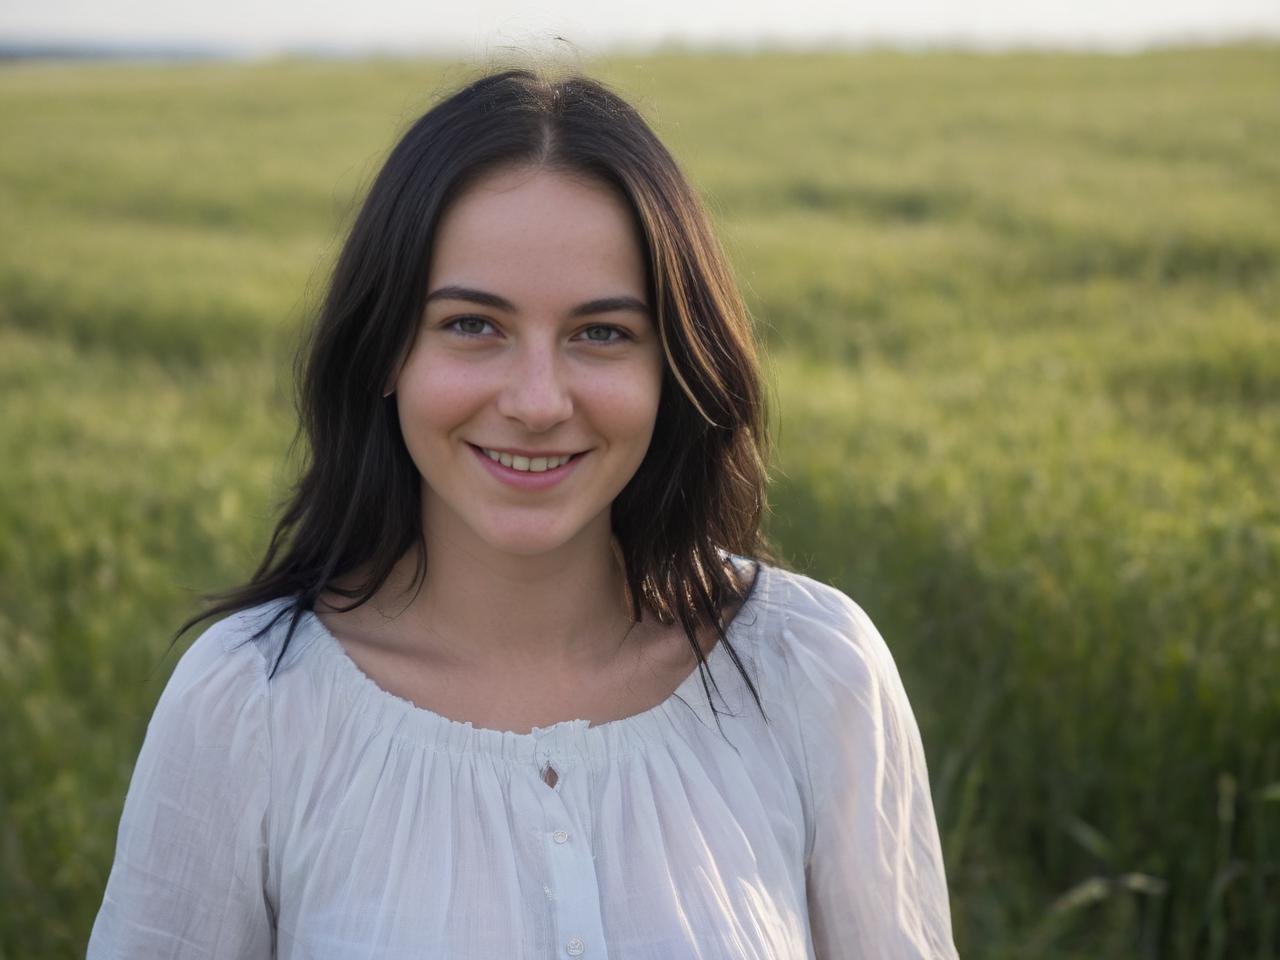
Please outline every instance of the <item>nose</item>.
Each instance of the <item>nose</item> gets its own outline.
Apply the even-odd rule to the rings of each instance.
[[[526,341],[517,352],[507,370],[505,380],[498,398],[497,409],[503,416],[518,421],[531,433],[542,433],[568,419],[574,410],[563,362],[554,344],[540,344]]]

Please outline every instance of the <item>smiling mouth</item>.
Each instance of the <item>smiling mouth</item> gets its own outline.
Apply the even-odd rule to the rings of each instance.
[[[470,444],[471,446],[495,462],[519,472],[541,473],[556,469],[583,455],[586,451],[570,454],[531,457],[512,454],[502,451]]]

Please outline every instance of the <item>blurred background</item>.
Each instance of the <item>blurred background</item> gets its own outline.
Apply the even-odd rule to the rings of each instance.
[[[777,453],[769,531],[794,567],[840,586],[871,613],[895,654],[922,728],[950,879],[956,940],[965,958],[1280,958],[1280,188],[1280,5],[1269,2],[890,4],[564,4],[534,13],[490,0],[430,11],[406,2],[183,5],[86,1],[0,7],[0,892],[0,959],[81,957],[112,858],[122,798],[153,705],[184,643],[166,656],[168,637],[205,594],[251,573],[294,472],[290,360],[355,207],[394,139],[440,96],[490,66],[583,69],[611,83],[640,107],[707,199],[767,345]]]

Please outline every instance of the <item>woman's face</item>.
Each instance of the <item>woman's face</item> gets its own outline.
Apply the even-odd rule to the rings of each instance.
[[[450,205],[438,226],[428,272],[428,300],[418,333],[396,380],[397,407],[405,443],[423,479],[424,512],[430,539],[532,556],[610,534],[610,505],[639,467],[653,434],[662,383],[663,355],[647,300],[645,258],[626,200],[603,184],[565,174],[524,167],[503,169],[479,180]]]

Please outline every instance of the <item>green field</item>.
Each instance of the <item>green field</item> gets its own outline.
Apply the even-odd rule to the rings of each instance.
[[[922,727],[947,860],[957,941],[965,958],[1280,958],[1280,46],[1247,46],[1115,56],[1029,54],[675,55],[588,63],[641,107],[706,196],[768,345],[778,447],[770,531],[794,566],[842,586],[870,612],[895,653]],[[176,657],[162,658],[169,635],[206,592],[243,579],[257,559],[291,475],[291,352],[357,201],[395,137],[442,92],[473,76],[472,66],[384,61],[142,66],[8,65],[0,71],[0,753],[0,959],[81,957],[112,856],[121,801],[151,708]]]

